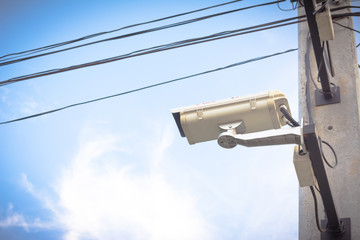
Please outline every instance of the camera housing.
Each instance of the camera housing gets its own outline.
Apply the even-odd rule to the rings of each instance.
[[[286,107],[290,113],[288,102],[285,96],[281,91],[274,90],[268,92],[242,97],[238,97],[203,103],[185,107],[182,107],[171,110],[173,116],[182,137],[186,137],[189,143],[192,144],[218,139],[220,134],[231,129],[237,134],[243,134],[257,132],[272,129],[279,129],[288,122],[280,111],[280,107]]]

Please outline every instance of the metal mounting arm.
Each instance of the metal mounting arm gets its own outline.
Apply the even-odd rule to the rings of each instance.
[[[299,144],[303,145],[302,136],[302,127],[295,127],[293,128],[289,128],[265,131],[253,133],[243,134],[237,134],[235,129],[230,129],[225,132],[221,133],[218,138],[218,143],[221,147],[228,148],[232,148],[236,146],[236,145],[240,145],[248,147],[263,146],[273,145],[292,144]]]

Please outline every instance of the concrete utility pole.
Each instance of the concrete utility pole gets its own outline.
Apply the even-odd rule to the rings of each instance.
[[[329,45],[335,76],[332,77],[327,64],[329,80],[340,88],[340,103],[317,106],[315,104],[315,88],[313,83],[306,75],[306,65],[311,69],[312,78],[321,90],[321,85],[318,81],[318,66],[315,59],[312,42],[308,40],[309,29],[307,21],[299,24],[299,89],[300,117],[304,119],[305,124],[309,124],[309,112],[316,127],[316,134],[331,145],[336,152],[338,160],[337,166],[333,169],[326,166],[326,172],[339,218],[351,218],[351,240],[360,239],[360,108],[360,80],[354,32],[334,23],[334,40],[329,40]],[[309,187],[300,188],[299,221],[299,240],[317,240],[322,239],[321,234],[317,228],[315,216],[314,203]],[[334,164],[334,155],[327,145],[322,144],[324,154],[330,164]],[[353,28],[352,16],[333,19],[342,25]],[[319,220],[324,220],[323,201],[317,192],[319,212]],[[331,9],[350,5],[349,1],[337,3],[330,0]],[[351,13],[350,8],[332,12],[332,14]],[[309,64],[305,64],[307,49],[309,49]],[[299,7],[299,15],[305,15],[304,7]],[[306,88],[308,89],[308,101],[307,103]]]

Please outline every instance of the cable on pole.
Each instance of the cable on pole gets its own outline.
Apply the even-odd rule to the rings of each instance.
[[[333,147],[327,142],[322,140],[320,136],[318,136],[320,151],[324,161],[328,167],[332,168],[333,169],[337,166],[338,162],[337,154],[336,153]],[[325,156],[324,152],[323,151],[322,144],[324,144],[329,147],[332,152],[334,156],[335,160],[333,165],[330,164]]]
[[[313,197],[314,203],[315,215],[316,225],[319,231],[322,232],[326,232],[327,230],[327,228],[323,229],[320,225],[319,220],[318,209],[316,193],[315,192],[313,186],[310,186],[310,189]]]
[[[340,26],[349,30],[351,30],[355,32],[360,33],[360,31],[357,30],[350,27],[344,25],[334,21],[332,22],[335,23],[335,24]]]

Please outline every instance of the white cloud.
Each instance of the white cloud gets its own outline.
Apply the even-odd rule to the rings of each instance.
[[[25,220],[25,217],[21,214],[14,212],[14,208],[12,203],[10,203],[7,210],[5,219],[1,220],[0,221],[0,227],[22,227],[27,231],[31,228],[45,228],[54,227],[46,223],[41,222],[39,218],[35,218],[34,220],[30,221]]]
[[[2,87],[0,91],[0,96],[1,96],[0,98],[2,102],[6,102],[8,98],[8,95],[10,91],[7,87]]]
[[[36,100],[30,99],[28,101],[24,102],[22,106],[21,111],[24,114],[32,114],[37,110],[39,106],[38,102],[34,101]]]
[[[282,239],[296,239],[294,228],[297,224],[297,212],[289,206],[297,206],[297,199],[293,192],[289,193],[283,189],[296,188],[297,184],[292,182],[294,173],[289,172],[289,164],[283,162],[278,166],[264,161],[270,152],[250,154],[253,159],[240,168],[238,163],[229,176],[218,178],[204,168],[193,168],[180,165],[172,166],[173,156],[167,152],[172,145],[173,135],[169,128],[164,127],[157,131],[160,135],[153,137],[151,143],[138,142],[134,149],[124,147],[125,137],[120,138],[108,132],[99,135],[98,131],[85,131],[78,152],[66,170],[61,173],[54,189],[56,198],[50,198],[31,183],[25,174],[22,175],[21,185],[53,213],[52,222],[44,223],[39,220],[30,224],[20,215],[10,214],[7,223],[28,228],[36,227],[59,228],[65,231],[64,240],[98,239],[140,239],[175,239],[247,239],[254,238],[279,239],[278,233],[282,234]],[[261,171],[261,177],[251,184],[247,181],[253,179],[255,171]],[[181,184],[184,178],[191,182],[191,186]],[[182,166],[181,172],[175,173],[173,167],[177,170],[177,166]],[[166,178],[175,174],[180,174],[171,179]],[[240,182],[246,182],[240,189]],[[274,223],[274,216],[280,219]],[[140,144],[142,151],[137,151]],[[232,164],[229,159],[225,164]],[[196,196],[189,191],[196,191]],[[224,172],[227,167],[219,169]],[[244,161],[248,156],[242,156]],[[283,186],[278,188],[273,186]]]
[[[30,193],[42,202],[44,207],[52,211],[54,222],[60,227],[65,229],[66,233],[64,239],[68,240],[93,239],[152,239],[156,240],[167,239],[181,240],[192,239],[212,239],[212,230],[197,208],[195,198],[190,193],[176,189],[168,183],[163,174],[159,170],[153,171],[161,162],[167,149],[171,144],[172,137],[168,130],[165,130],[160,140],[149,157],[152,162],[150,169],[139,173],[132,164],[124,165],[116,164],[112,161],[106,161],[111,154],[119,150],[118,143],[120,139],[108,134],[93,141],[88,139],[82,146],[74,160],[69,167],[61,176],[55,189],[58,199],[49,200],[45,195],[40,193],[27,178],[26,174],[22,174],[22,185]],[[9,224],[17,222],[25,227],[25,222],[21,216],[13,215],[13,220],[9,219]]]
[[[55,214],[59,211],[58,210],[56,206],[54,206],[54,201],[47,196],[47,194],[43,193],[36,189],[35,188],[33,184],[29,181],[26,174],[22,173],[21,176],[21,181],[20,183],[23,188],[29,193],[41,202],[43,206],[47,209],[51,211]],[[44,225],[49,225],[49,223],[45,224],[41,224]]]
[[[23,227],[26,229],[28,229],[29,224],[25,221],[23,216],[19,214],[13,212],[13,205],[10,203],[8,207],[7,213],[7,217],[3,220],[0,221],[0,225],[1,227],[18,226]]]
[[[159,141],[155,141],[152,152],[151,163],[153,170],[156,170],[164,159],[164,155],[166,151],[171,145],[173,141],[174,138],[172,129],[170,126],[166,126],[163,131]]]

